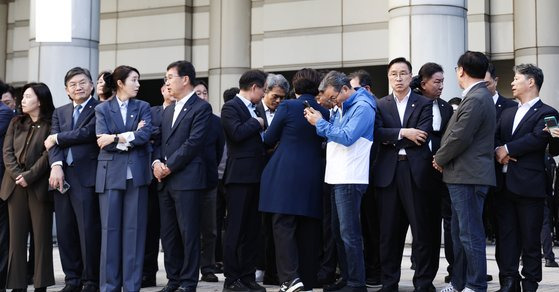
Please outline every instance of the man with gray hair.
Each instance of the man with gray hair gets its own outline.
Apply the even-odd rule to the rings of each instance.
[[[342,277],[333,290],[346,291],[367,291],[365,277],[360,219],[359,214],[362,197],[366,190],[369,180],[369,160],[370,150],[373,140],[376,102],[364,88],[354,90],[350,83],[350,79],[342,72],[331,71],[324,78],[319,87],[324,96],[335,101],[341,111],[340,117],[336,117],[332,120],[326,121],[319,112],[310,107],[305,110],[304,114],[309,123],[315,126],[318,135],[328,138],[327,147],[325,182],[332,185],[332,227],[338,250],[338,256]]]
[[[265,94],[261,102],[256,105],[256,110],[260,116],[264,119],[265,127],[266,128],[269,126],[273,119],[276,110],[279,105],[286,97],[289,92],[290,88],[289,83],[283,75],[279,74],[271,74],[271,73],[267,75],[266,84]]]

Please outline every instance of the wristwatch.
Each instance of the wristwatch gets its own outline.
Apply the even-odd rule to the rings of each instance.
[[[117,143],[119,142],[119,139],[118,134],[115,134],[114,142]]]

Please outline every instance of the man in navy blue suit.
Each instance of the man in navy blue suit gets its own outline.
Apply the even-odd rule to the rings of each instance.
[[[260,186],[260,176],[265,163],[265,151],[261,133],[264,128],[264,120],[255,113],[255,105],[263,98],[267,74],[259,70],[249,70],[242,75],[239,80],[240,92],[236,97],[224,104],[221,113],[221,120],[225,133],[228,152],[226,168],[224,178],[227,200],[228,224],[224,244],[224,273],[226,277],[223,292],[238,291],[259,291],[264,292],[265,288],[255,282],[255,272],[257,249],[257,238],[260,224],[258,210],[258,205]]]
[[[9,238],[7,204],[0,198],[0,291],[5,291],[8,259],[8,252]],[[3,140],[9,124],[14,114],[13,110],[3,103],[0,103],[0,145],[3,145]],[[4,96],[5,93],[12,95],[8,92],[10,86],[0,81],[0,96]],[[0,174],[3,178],[4,168],[3,157],[0,155]]]
[[[549,117],[559,118],[558,112],[541,101],[539,94],[544,78],[542,70],[533,64],[521,64],[514,67],[515,75],[512,84],[512,93],[520,102],[518,106],[503,110],[496,132],[497,147],[495,151],[496,160],[502,165],[498,170],[497,176],[502,176],[499,182],[503,184],[500,192],[496,193],[496,200],[497,235],[499,275],[502,279],[500,292],[520,291],[520,280],[522,280],[522,291],[536,291],[542,278],[542,272],[540,232],[543,221],[545,199],[547,195],[546,188],[546,173],[544,161],[545,152],[550,136],[548,132],[543,130],[545,126],[544,118]],[[522,279],[518,272],[520,256],[522,259]]]
[[[430,210],[434,206],[429,198],[433,179],[431,168],[431,154],[428,143],[428,135],[432,130],[432,101],[413,92],[410,87],[412,67],[405,58],[395,58],[388,65],[388,77],[393,93],[381,99],[378,103],[378,116],[375,122],[375,143],[378,143],[379,151],[373,169],[380,215],[380,237],[382,281],[382,291],[397,291],[400,278],[401,262],[406,232],[410,225],[413,237],[413,253],[417,268],[414,275],[414,283],[415,291],[430,291],[435,288],[432,283],[437,271],[438,263],[433,262],[431,256],[435,247],[438,251],[439,246],[435,246],[434,236]]]
[[[176,61],[167,66],[165,81],[167,89],[176,100],[174,104],[165,109],[161,123],[161,146],[155,150],[152,164],[154,176],[163,184],[159,196],[161,219],[161,239],[165,256],[164,261],[168,282],[161,292],[171,292],[175,291],[186,292],[195,291],[198,283],[198,268],[200,257],[200,234],[199,230],[200,200],[203,190],[207,187],[206,166],[204,159],[204,148],[206,141],[208,121],[211,115],[211,106],[199,98],[193,89],[196,75],[194,67],[189,61]]]
[[[65,287],[60,291],[67,292],[75,292],[84,291],[93,292],[99,289],[100,223],[99,206],[98,197],[94,190],[98,148],[96,143],[95,124],[95,108],[99,102],[92,97],[93,85],[90,73],[86,68],[75,67],[68,71],[64,79],[65,88],[71,102],[53,111],[51,133],[45,141],[45,146],[49,153],[49,160],[51,167],[49,182],[51,188],[61,190],[65,181],[69,183],[70,189],[65,193],[55,192],[54,201],[58,242],[62,267],[65,274]]]

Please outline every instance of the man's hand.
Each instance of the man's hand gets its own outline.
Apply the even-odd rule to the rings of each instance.
[[[55,189],[62,190],[64,182],[64,173],[61,165],[54,165],[51,169],[49,180],[49,184],[52,189]]]
[[[255,117],[255,118],[259,123],[262,129],[263,129],[265,125],[264,122],[263,118],[259,117]]]
[[[154,168],[154,175],[160,183],[162,180],[162,179],[169,175],[171,172],[171,171],[166,165],[161,162],[157,162],[159,163],[155,163]]]
[[[518,160],[517,159],[510,156],[508,154],[505,147],[504,146],[500,146],[496,148],[495,153],[495,157],[498,163],[504,165],[509,163],[509,161],[513,161],[515,162]]]
[[[140,130],[141,128],[145,126],[145,122],[146,121],[142,120],[138,123],[137,129],[136,131]]]
[[[55,144],[56,146],[56,134],[51,134],[45,139],[44,144],[45,147],[47,151],[51,149]]]
[[[426,141],[427,137],[427,133],[424,131],[418,129],[412,128],[403,128],[402,127],[401,132],[402,137],[406,138],[410,140],[419,146],[423,144]]]
[[[102,134],[97,136],[97,142],[98,146],[102,149],[106,146],[114,142],[115,135],[106,134]]]
[[[311,107],[304,109],[304,116],[311,125],[316,126],[316,124],[319,120],[323,118],[322,114],[318,111]]]
[[[16,181],[15,181],[17,185],[21,185],[20,186],[25,188],[26,186],[27,188],[27,183],[22,175],[18,175],[20,176],[16,177]]]
[[[442,173],[443,169],[443,167],[438,164],[435,160],[435,158],[433,158],[432,165],[436,170]]]

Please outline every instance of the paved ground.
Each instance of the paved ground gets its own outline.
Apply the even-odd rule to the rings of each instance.
[[[402,274],[400,284],[400,291],[404,292],[413,291],[412,278],[414,272],[410,268],[410,261],[411,247],[406,247],[402,264]],[[543,280],[538,291],[559,291],[559,268],[547,268],[543,267]],[[495,291],[499,289],[497,278],[498,272],[497,266],[494,257],[494,246],[487,246],[488,269],[488,273],[492,275],[495,280],[489,282],[488,291]],[[61,268],[57,248],[55,248],[54,253],[55,273],[56,285],[49,287],[48,291],[58,291],[63,288],[64,275]],[[158,287],[145,288],[141,290],[148,292],[155,292],[160,290],[166,282],[165,274],[163,268],[163,253],[160,253],[159,260],[159,265],[160,269],[157,275],[157,281]],[[446,263],[443,251],[441,248],[441,255],[440,268],[434,284],[438,290],[442,289],[446,285],[444,282],[444,276],[446,276]],[[202,291],[206,292],[213,291],[221,292],[223,284],[223,274],[219,275],[220,282],[216,283],[212,283],[200,282],[198,286],[198,291]],[[279,287],[275,286],[267,286],[267,290],[271,292],[278,291]],[[559,248],[555,247],[554,251],[556,255],[559,255]],[[377,291],[379,288],[369,288],[369,291]],[[34,287],[29,287],[27,290],[32,291]],[[315,289],[316,292],[322,289]]]

